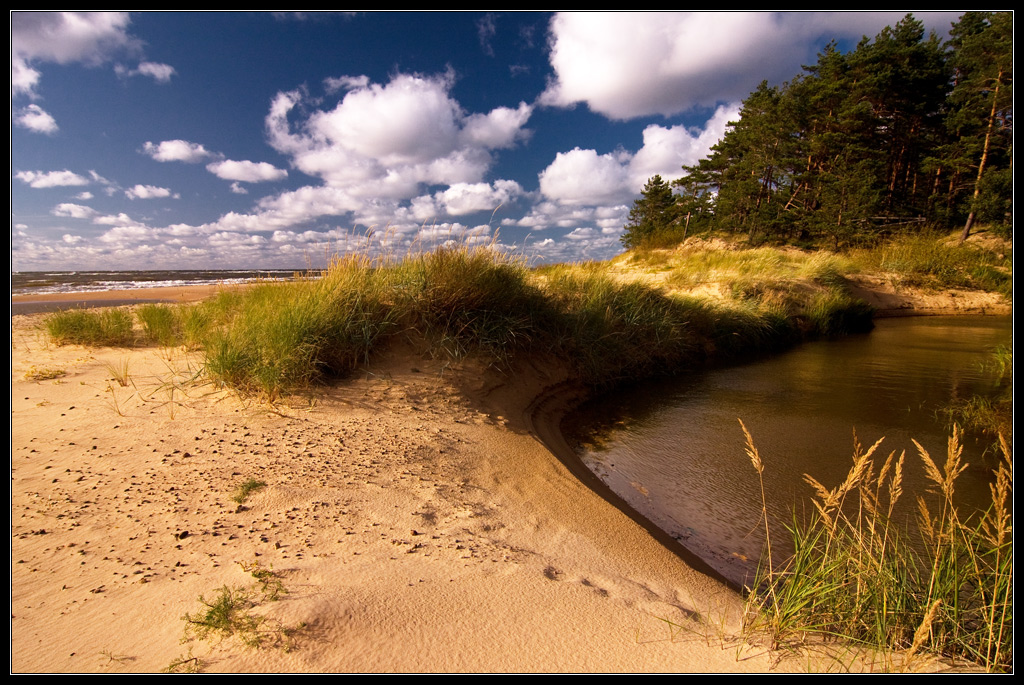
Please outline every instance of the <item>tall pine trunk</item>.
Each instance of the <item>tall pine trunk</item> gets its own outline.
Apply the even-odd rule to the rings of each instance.
[[[972,201],[971,208],[959,241],[960,245],[968,238],[976,217],[976,205],[980,194],[982,178],[989,151],[991,137],[995,126],[999,89],[1004,71],[1000,70],[996,80],[995,89],[993,95],[993,102],[988,122],[978,173],[976,178]]]

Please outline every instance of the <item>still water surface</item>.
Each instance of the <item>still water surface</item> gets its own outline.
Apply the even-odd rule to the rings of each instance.
[[[783,534],[782,525],[810,506],[811,489],[802,479],[806,472],[831,489],[843,480],[852,462],[854,432],[865,448],[884,436],[879,455],[906,450],[905,493],[925,490],[915,438],[941,466],[945,460],[949,430],[939,412],[952,401],[976,395],[995,396],[1002,383],[989,365],[991,351],[1012,341],[1011,317],[924,317],[879,320],[872,333],[806,344],[779,356],[735,367],[704,372],[669,381],[650,383],[587,404],[567,420],[563,430],[578,442],[584,462],[633,507],[736,583],[747,581],[762,550],[764,534],[758,478],[745,451],[745,442],[738,418],[749,428],[765,465],[764,480],[772,526]],[[957,485],[965,502],[986,502],[993,457],[983,454],[989,442],[970,439],[964,445],[964,459],[971,464]]]

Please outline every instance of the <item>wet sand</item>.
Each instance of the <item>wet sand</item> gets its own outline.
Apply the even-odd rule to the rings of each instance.
[[[210,296],[223,287],[216,285],[202,285],[198,286],[176,286],[129,290],[115,290],[84,293],[58,293],[15,295],[11,297],[11,315],[24,315],[56,311],[62,309],[136,305],[155,302],[176,303],[195,302]]]

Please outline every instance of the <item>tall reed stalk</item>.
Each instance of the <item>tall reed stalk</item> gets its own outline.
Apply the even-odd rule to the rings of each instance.
[[[883,651],[893,657],[889,663],[908,668],[921,652],[974,662],[992,672],[1012,669],[1012,474],[1010,445],[1002,439],[1002,460],[994,472],[990,506],[981,516],[963,518],[954,502],[956,481],[968,466],[962,459],[959,428],[953,428],[942,467],[915,441],[936,504],[930,505],[922,495],[916,497],[920,544],[912,544],[912,534],[893,525],[893,509],[903,494],[904,454],[890,453],[878,467],[876,456],[881,440],[865,450],[855,441],[853,463],[844,481],[831,490],[807,474],[804,479],[815,491],[810,519],[790,525],[794,552],[784,563],[773,565],[766,541],[767,565],[762,565],[749,595],[745,626],[750,635],[766,632],[773,648],[795,643],[810,634],[852,641]],[[746,428],[747,451],[760,478],[763,466]]]

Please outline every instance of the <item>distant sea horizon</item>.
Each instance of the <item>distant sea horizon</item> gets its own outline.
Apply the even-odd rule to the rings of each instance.
[[[247,283],[260,280],[293,280],[297,274],[309,273],[307,268],[291,269],[225,270],[152,270],[96,271],[81,270],[75,271],[24,271],[11,273],[11,295],[56,294],[69,294],[155,288],[164,287]]]

